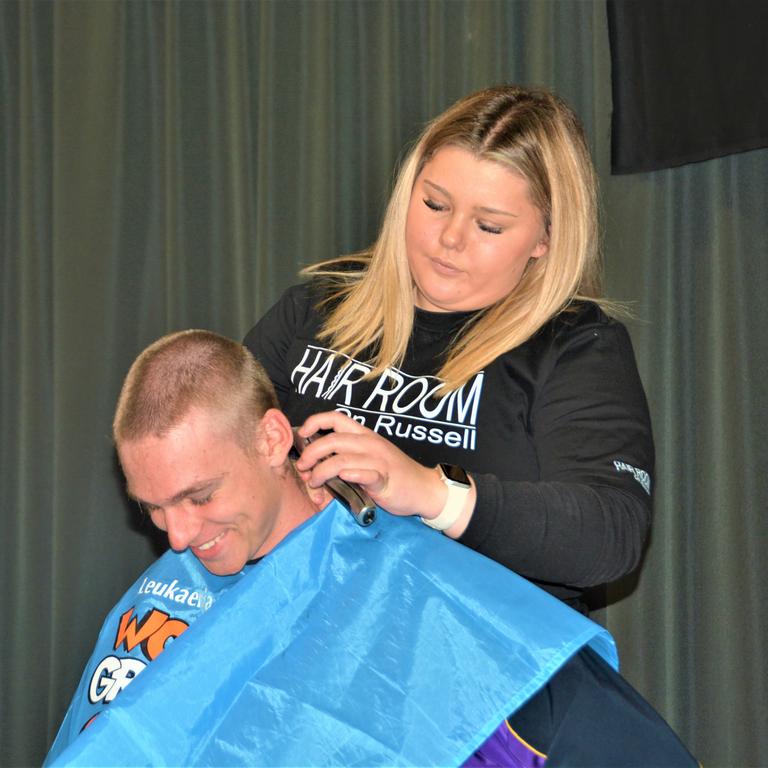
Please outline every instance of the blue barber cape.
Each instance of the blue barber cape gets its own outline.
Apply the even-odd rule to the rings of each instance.
[[[61,742],[48,758],[55,766],[178,765],[344,765],[458,765],[464,761],[508,715],[524,703],[580,648],[589,643],[610,665],[617,666],[616,648],[608,632],[504,567],[426,527],[414,518],[398,518],[381,511],[372,527],[360,528],[343,506],[335,502],[289,535],[278,547],[220,594],[186,631],[175,639],[63,752]],[[188,568],[189,554],[168,553],[164,558],[184,558]]]

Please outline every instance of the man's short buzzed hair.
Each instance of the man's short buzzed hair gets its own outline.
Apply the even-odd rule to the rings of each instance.
[[[150,435],[161,437],[178,425],[193,406],[208,409],[220,415],[223,429],[232,428],[243,448],[249,449],[256,425],[268,409],[279,407],[274,388],[263,368],[244,346],[220,335],[206,330],[186,330],[164,336],[145,349],[133,363],[126,377],[119,397],[113,424],[113,436],[116,444],[137,440]]]

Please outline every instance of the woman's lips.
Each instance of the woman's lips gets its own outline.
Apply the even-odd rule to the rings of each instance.
[[[440,274],[451,276],[459,274],[461,270],[449,263],[432,257],[430,260],[434,270]]]

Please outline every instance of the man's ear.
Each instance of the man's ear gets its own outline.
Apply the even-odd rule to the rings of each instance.
[[[324,485],[316,488],[312,488],[305,483],[304,486],[310,500],[318,511],[323,509],[333,500],[333,496]]]
[[[270,408],[263,415],[258,426],[258,443],[259,453],[272,467],[282,467],[285,463],[293,443],[293,432],[287,417],[278,409]]]

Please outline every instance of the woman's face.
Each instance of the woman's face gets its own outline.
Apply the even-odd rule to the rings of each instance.
[[[408,262],[415,285],[415,303],[418,308],[439,312],[480,309],[491,305],[511,292],[518,284],[529,259],[542,257],[548,251],[548,242],[541,212],[530,202],[527,181],[495,162],[476,158],[472,153],[459,147],[448,146],[441,149],[427,162],[416,180],[411,195],[406,224],[406,245]]]

